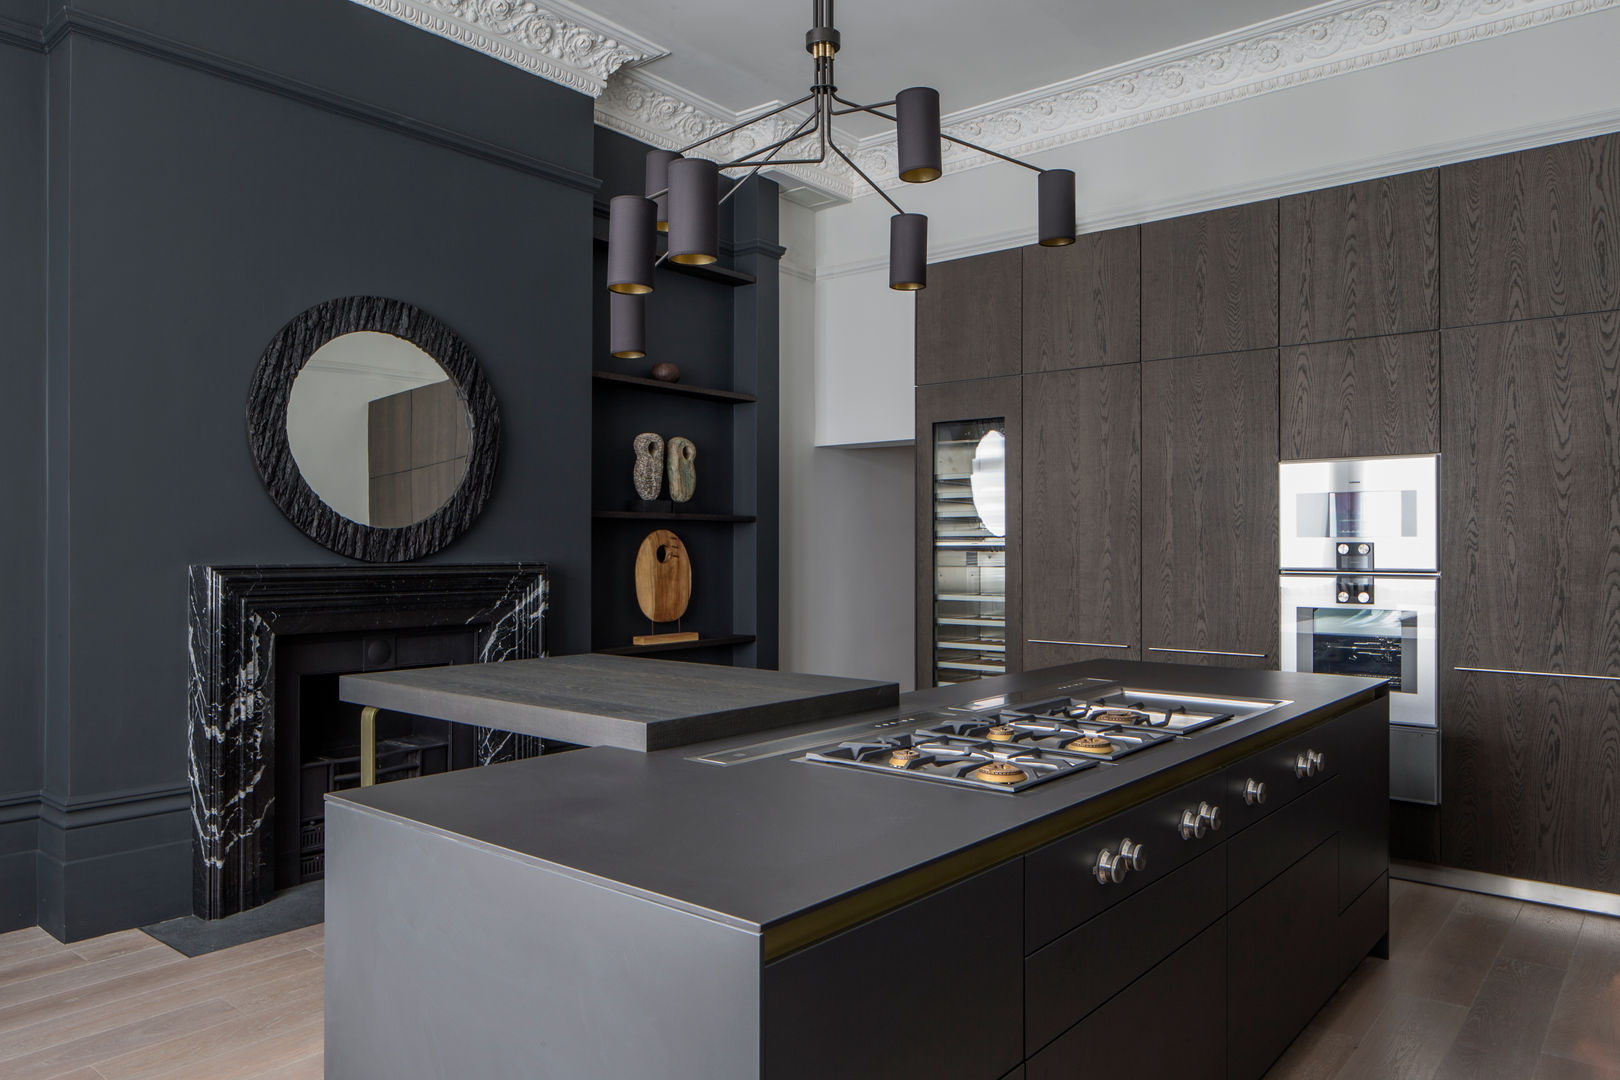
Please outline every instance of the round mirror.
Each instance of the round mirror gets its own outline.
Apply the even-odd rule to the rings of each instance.
[[[336,551],[375,562],[417,558],[441,548],[465,530],[485,502],[493,479],[499,424],[493,397],[468,346],[444,325],[413,306],[384,298],[352,297],[321,304],[300,314],[274,338],[260,361],[248,407],[249,438],[260,474],[279,508],[308,535]]]
[[[472,419],[447,371],[412,342],[372,330],[340,335],[316,350],[294,380],[288,403],[287,439],[302,478],[328,507],[354,522],[381,528],[400,528],[425,520],[450,501],[465,474]]]

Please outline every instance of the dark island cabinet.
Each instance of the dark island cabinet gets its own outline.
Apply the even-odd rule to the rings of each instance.
[[[1022,929],[1017,917],[1023,883],[1020,862],[1015,859],[765,967],[761,987],[764,1076],[769,1080],[826,1080],[830,1077],[927,1077],[931,1080],[999,1080],[1023,1060]]]
[[[1289,345],[1437,329],[1439,300],[1438,171],[1428,170],[1300,194],[1279,201],[1279,247],[1282,344]]]
[[[927,288],[916,293],[915,380],[918,385],[1016,375],[1021,373],[1022,299],[1022,251],[1012,249],[929,265]]]
[[[1100,657],[1140,660],[1141,474],[1140,366],[1132,364],[1029,375],[1023,379],[1024,452],[1023,457],[1023,661],[1028,669]]]
[[[1277,202],[1266,201],[1142,225],[1142,359],[1147,360],[1268,348],[1278,345]]]
[[[1023,249],[1023,372],[1030,373],[1099,365],[1133,363],[1139,359],[1140,329],[1140,231],[1135,226],[1079,236],[1073,245],[1054,247],[1030,246]]]
[[[1234,666],[1277,666],[1279,593],[1277,573],[1278,485],[1278,359],[1276,349],[1143,363],[1143,492],[1142,533],[1143,659]]]
[[[1440,451],[1440,342],[1438,333],[1416,333],[1287,347],[1281,351],[1281,457],[1291,459],[1433,454]]]
[[[1620,309],[1620,250],[1614,223],[1620,219],[1620,134],[1603,136],[1462,163],[1441,169],[1442,271],[1442,326],[1450,327]]]

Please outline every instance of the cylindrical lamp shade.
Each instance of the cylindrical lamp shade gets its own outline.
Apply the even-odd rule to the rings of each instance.
[[[696,158],[683,158],[669,164],[669,258],[675,262],[690,265],[710,264],[717,261],[718,169],[715,162]]]
[[[610,308],[610,350],[613,356],[619,358],[640,358],[645,356],[645,300],[642,294],[611,293],[609,298]]]
[[[607,267],[607,286],[614,293],[638,294],[651,292],[656,248],[655,205],[651,200],[635,195],[619,195],[610,201],[609,240]]]
[[[898,92],[895,103],[897,124],[898,173],[900,180],[917,183],[932,181],[940,177],[942,172],[940,117],[940,98],[937,90],[927,87],[913,87]]]
[[[649,197],[653,197],[657,208],[656,218],[657,230],[661,232],[668,232],[668,171],[670,163],[681,159],[682,155],[670,150],[655,149],[647,153],[645,161],[645,192]],[[654,196],[658,192],[665,193]]]
[[[927,216],[915,213],[902,213],[891,216],[890,289],[905,291],[922,290],[926,285],[927,243]]]
[[[1075,243],[1075,172],[1064,169],[1043,170],[1038,176],[1038,227],[1039,243],[1044,246],[1063,246]]]

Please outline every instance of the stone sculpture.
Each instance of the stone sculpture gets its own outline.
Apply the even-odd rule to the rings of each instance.
[[[670,439],[668,444],[667,469],[669,496],[675,503],[685,503],[693,497],[696,485],[695,464],[696,450],[694,444],[686,438],[677,436]]]
[[[636,491],[641,500],[650,502],[658,499],[662,486],[665,461],[665,442],[657,433],[645,432],[637,435],[633,441],[635,456],[633,479]]]

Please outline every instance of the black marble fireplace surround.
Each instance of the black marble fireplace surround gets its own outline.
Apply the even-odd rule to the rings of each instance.
[[[479,661],[535,658],[545,654],[544,625],[548,594],[546,567],[538,564],[481,564],[475,565],[285,567],[191,566],[189,576],[189,763],[194,835],[193,910],[200,918],[221,918],[265,903],[273,891],[275,735],[275,647],[278,636],[471,628],[477,632]],[[479,765],[538,754],[539,739],[479,728],[477,761]]]

